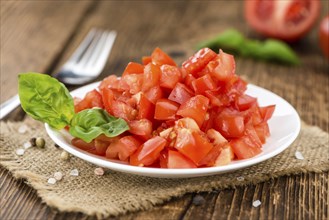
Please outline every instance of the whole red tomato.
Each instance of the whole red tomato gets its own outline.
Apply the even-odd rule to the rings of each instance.
[[[320,4],[320,0],[245,0],[245,16],[247,21],[250,26],[260,33],[268,37],[276,38],[290,42],[298,40],[310,30],[314,24],[319,15]]]
[[[319,35],[320,45],[323,52],[329,60],[329,15],[328,15],[321,21],[319,31]]]

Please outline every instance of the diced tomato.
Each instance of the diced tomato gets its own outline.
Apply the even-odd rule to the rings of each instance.
[[[196,80],[196,76],[195,78],[192,74],[187,74],[184,81],[185,84],[188,88],[193,90],[193,87],[192,82]]]
[[[154,118],[158,120],[166,120],[175,119],[176,113],[179,107],[179,104],[173,101],[166,99],[159,99],[156,103],[155,107],[155,111]]]
[[[121,101],[113,101],[111,106],[110,107],[111,111],[115,117],[117,117],[125,119],[126,121],[130,121],[135,119],[137,115],[137,111],[133,108],[127,104]]]
[[[275,109],[275,105],[268,105],[270,106],[263,107],[259,107],[259,110],[263,120],[264,121],[266,122],[267,121],[271,118],[273,114]]]
[[[118,156],[121,161],[126,161],[138,148],[142,143],[136,138],[132,136],[125,136],[121,138],[120,139],[117,143],[118,145]]]
[[[144,71],[144,66],[138,63],[133,62],[129,62],[122,75],[122,77],[123,77],[130,74],[142,74]]]
[[[234,153],[237,157],[239,159],[245,159],[253,157],[261,153],[262,152],[261,148],[255,146],[255,145],[251,139],[247,136],[243,136],[243,137],[236,139],[230,141],[230,145],[232,148]]]
[[[161,168],[169,168],[167,167],[168,165],[168,149],[164,149],[161,153],[160,151],[159,162]]]
[[[176,84],[176,85],[169,95],[168,99],[176,102],[180,104],[182,104],[184,103],[193,96],[193,92],[183,84],[179,83]]]
[[[81,139],[77,138],[73,138],[71,141],[71,144],[76,147],[80,149],[84,150],[90,153],[98,155],[96,154],[98,154],[95,147],[95,143],[96,142],[92,141],[89,143],[85,142]]]
[[[144,77],[143,74],[136,74],[130,73],[132,74],[126,74],[126,75],[122,77],[121,82],[121,87],[125,88],[125,90],[129,91],[131,95],[132,94],[135,94],[141,91],[142,89],[143,81]]]
[[[99,90],[101,91],[105,88],[109,88],[119,90],[120,88],[120,80],[117,76],[113,75],[111,75],[103,79],[99,86]]]
[[[143,55],[142,60],[143,65],[146,65],[152,62],[152,60],[151,56],[144,56]]]
[[[151,137],[152,131],[152,123],[150,120],[146,119],[142,119],[138,120],[135,120],[128,122],[129,126],[129,132],[136,135],[146,137]]]
[[[157,136],[155,136],[147,141],[139,147],[135,153],[130,157],[130,164],[136,166],[147,166],[152,164],[157,160],[159,159],[160,153],[164,148],[166,146],[167,142],[164,138]]]
[[[110,144],[109,142],[98,140],[97,137],[94,141],[95,145],[95,149],[98,155],[104,156],[108,147]]]
[[[266,142],[266,138],[270,135],[268,124],[265,122],[263,122],[259,124],[254,126],[254,128],[260,140],[263,144]]]
[[[158,47],[152,52],[151,56],[152,60],[153,63],[162,66],[160,65],[167,64],[172,66],[176,66],[176,64],[172,59],[171,57],[170,57],[164,52],[159,48]]]
[[[113,92],[110,88],[104,87],[101,91],[102,95],[102,99],[104,106],[104,107],[108,113],[112,114],[112,110],[111,107],[114,101],[114,96]]]
[[[198,164],[209,152],[212,148],[214,146],[210,143],[196,131],[191,131],[190,129],[182,128],[177,131],[177,136],[176,141],[174,147],[180,152],[190,159],[196,164]]]
[[[176,121],[175,122],[175,129],[186,128],[193,131],[193,130],[196,131],[200,131],[200,129],[198,125],[195,120],[191,118],[185,117],[186,118],[182,118]]]
[[[160,80],[161,76],[161,71],[159,66],[152,63],[150,63],[146,65],[144,69],[143,80],[143,85],[142,90],[145,91],[146,91],[155,86],[159,85]]]
[[[262,144],[262,143],[259,137],[258,136],[253,124],[250,122],[246,124],[245,129],[245,135],[247,135],[254,145],[256,147],[261,148]]]
[[[220,113],[215,120],[215,122],[214,127],[226,138],[235,138],[243,136],[244,134],[245,129],[244,124],[244,117],[238,114],[231,113],[225,112]]]
[[[212,76],[221,81],[228,81],[235,73],[235,63],[234,58],[233,56],[223,52],[221,49],[219,55],[217,55],[215,59],[209,62],[209,64],[207,66],[208,71],[210,74]]]
[[[248,109],[252,106],[257,102],[257,99],[248,95],[244,94],[245,95],[240,96],[237,98],[235,103],[238,110],[243,111]]]
[[[137,119],[141,119],[145,118],[151,120],[152,120],[154,116],[154,112],[155,108],[154,104],[142,93],[141,95],[140,93],[140,99],[138,105],[138,112]]]
[[[204,96],[200,95],[197,95],[189,99],[181,105],[177,112],[177,115],[179,115],[183,117],[189,117],[195,120],[199,126],[200,127],[201,127],[203,122],[204,122],[205,118],[208,108],[209,103],[209,99]]]
[[[177,151],[169,150],[168,153],[168,157],[167,168],[171,168],[175,169],[180,168],[195,168],[197,167],[194,162],[189,159],[182,154]]]
[[[209,152],[198,164],[200,166],[213,166],[215,164],[216,160],[220,154],[222,150],[222,147],[218,146],[213,146],[211,150]]]
[[[214,166],[221,166],[229,164],[234,158],[234,155],[232,147],[228,144],[224,146],[221,151],[215,162]]]
[[[101,94],[96,90],[95,89],[87,93],[85,97],[80,101],[76,103],[74,107],[75,107],[75,112],[79,112],[85,109],[87,109],[95,107],[104,108],[104,107]]]
[[[190,57],[187,61],[183,62],[182,66],[187,72],[193,75],[195,75],[205,67],[216,55],[216,53],[210,49],[208,48],[202,48],[204,49],[200,49],[197,53]]]
[[[192,82],[192,86],[196,94],[206,94],[204,93],[208,90],[212,90],[216,88],[216,86],[215,82],[214,82],[209,74],[207,74],[193,81]]]
[[[154,105],[156,102],[156,101],[164,97],[164,94],[161,88],[159,87],[161,86],[155,86],[151,88],[146,92],[145,91],[145,95],[149,101],[151,101]]]
[[[165,88],[172,89],[174,88],[177,83],[181,80],[181,73],[178,67],[172,66],[165,64],[160,67],[162,73],[161,75],[160,82],[160,86]]]

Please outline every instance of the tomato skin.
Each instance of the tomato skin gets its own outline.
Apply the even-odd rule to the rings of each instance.
[[[154,115],[155,108],[154,104],[143,94],[140,94],[140,99],[138,105],[138,112],[137,119],[141,119],[145,118],[151,120],[153,119]]]
[[[191,160],[187,158],[182,154],[177,151],[169,150],[168,153],[167,166],[165,167],[173,169],[188,168],[197,168],[197,166]]]
[[[144,56],[143,55],[142,60],[143,65],[146,65],[152,62],[152,57],[150,56]]]
[[[181,73],[178,67],[172,66],[165,64],[160,67],[162,73],[160,79],[160,86],[164,88],[173,89],[177,83],[181,80]]]
[[[147,141],[139,147],[135,153],[130,157],[130,164],[136,166],[147,166],[152,164],[157,160],[159,159],[160,153],[164,148],[166,146],[167,142],[164,138],[157,136],[155,136]]]
[[[120,139],[118,142],[118,156],[121,161],[126,161],[139,147],[142,143],[136,138],[132,136],[125,136],[121,138]]]
[[[215,120],[215,128],[226,138],[235,138],[240,137],[244,135],[245,128],[244,123],[244,117],[240,115],[235,114],[221,113]]]
[[[293,1],[287,2],[278,0],[270,1],[260,1],[262,0],[255,1],[245,0],[245,16],[248,24],[259,33],[264,35],[268,37],[276,38],[290,42],[295,41],[299,39],[308,32],[316,21],[320,11],[320,1],[318,0]],[[286,13],[282,13],[283,10]]]
[[[323,18],[320,24],[319,31],[319,42],[322,50],[324,54],[327,58],[329,61],[329,15],[327,15],[327,16]]]
[[[148,100],[154,104],[156,103],[156,101],[164,97],[164,94],[160,86],[155,86],[151,88],[146,92],[144,93]]]
[[[244,94],[245,95],[240,96],[236,99],[235,104],[238,110],[243,111],[248,109],[252,106],[257,102],[257,99],[248,95]]]
[[[189,58],[188,59],[187,61],[183,62],[182,67],[189,73],[195,76],[199,72],[216,56],[216,53],[210,49],[208,48],[204,48],[202,49],[201,49],[195,54]]]
[[[159,85],[159,83],[161,76],[161,71],[159,66],[152,63],[150,63],[145,66],[144,71],[143,78],[143,82],[142,91],[146,91],[155,86]]]
[[[182,104],[184,103],[193,96],[193,92],[183,84],[181,83],[177,83],[176,85],[169,95],[168,99],[172,101],[174,101],[180,104]]]
[[[195,120],[199,126],[200,127],[201,127],[205,119],[206,114],[208,109],[209,103],[209,99],[202,95],[197,95],[189,99],[181,105],[177,112],[177,115],[184,117],[189,117]]]
[[[179,107],[179,104],[173,101],[166,99],[161,99],[157,101],[155,107],[155,111],[154,118],[158,120],[166,120],[175,119],[176,113]]]
[[[159,65],[167,64],[172,66],[176,66],[176,64],[172,59],[171,57],[170,57],[164,52],[159,48],[157,47],[152,53],[151,55],[152,61],[154,64]]]
[[[111,107],[113,102],[114,102],[114,94],[113,92],[110,88],[104,87],[103,88],[101,91],[103,104],[104,104],[104,107],[108,113],[113,114],[112,111]]]
[[[133,62],[129,62],[124,71],[122,75],[122,77],[123,77],[130,74],[142,74],[144,71],[144,66],[138,63]]]

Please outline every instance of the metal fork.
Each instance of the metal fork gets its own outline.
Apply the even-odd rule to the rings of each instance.
[[[103,69],[105,65],[110,52],[114,43],[116,36],[116,31],[105,31],[94,29],[92,29],[87,35],[79,46],[69,59],[63,66],[59,72],[53,75],[57,79],[65,84],[76,85],[81,85],[91,81],[99,76]],[[0,120],[20,105],[19,95],[14,96],[0,105]]]

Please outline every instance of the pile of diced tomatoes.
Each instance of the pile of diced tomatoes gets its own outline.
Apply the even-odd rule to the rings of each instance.
[[[233,56],[222,51],[218,54],[207,48],[202,49],[185,61],[181,66],[177,66],[173,59],[157,47],[151,55],[142,58],[142,64],[129,62],[121,77],[113,75],[109,76],[102,81],[97,89],[91,91],[82,99],[75,99],[75,108],[76,112],[89,108],[98,107],[105,109],[111,115],[122,118],[128,123],[130,130],[112,139],[102,134],[90,143],[74,138],[72,144],[91,153],[128,162],[130,165],[161,168],[192,168],[218,166],[229,164],[232,160],[250,158],[262,152],[262,147],[270,133],[267,122],[272,116],[275,106],[259,107],[257,99],[244,93],[247,83],[235,74],[235,62]]]

